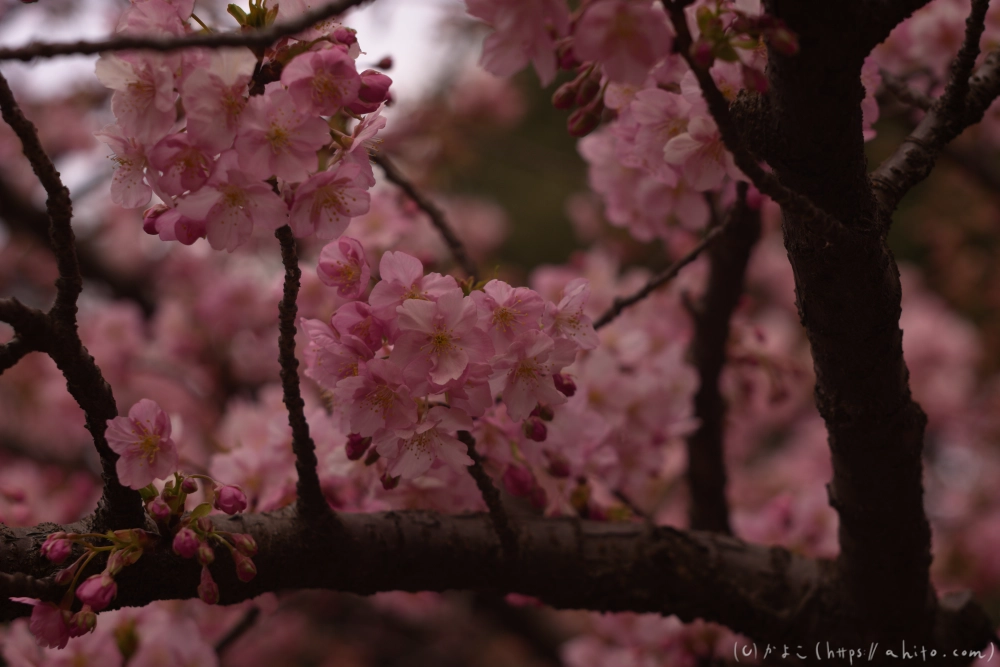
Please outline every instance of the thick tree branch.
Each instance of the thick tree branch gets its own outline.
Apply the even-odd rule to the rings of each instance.
[[[92,436],[101,460],[104,491],[97,513],[98,523],[101,528],[123,528],[143,525],[145,518],[139,493],[120,484],[115,469],[118,456],[110,448],[105,438],[107,421],[119,415],[113,393],[93,359],[80,340],[77,328],[77,299],[82,289],[82,281],[75,249],[75,237],[71,226],[72,206],[68,189],[63,185],[59,174],[41,145],[35,127],[21,112],[5,79],[0,74],[0,110],[4,119],[21,141],[24,153],[48,195],[46,204],[49,220],[49,233],[59,272],[55,302],[46,316],[50,333],[45,349],[66,378],[68,391],[85,412],[86,426]]]
[[[928,4],[931,0],[865,0],[863,7],[864,13],[860,25],[862,25],[865,48],[869,51],[888,37],[892,30],[919,9]]]
[[[238,582],[230,559],[220,556],[210,568],[226,605],[270,591],[317,588],[368,595],[380,591],[440,591],[460,589],[494,594],[512,592],[533,596],[555,608],[676,614],[686,623],[698,618],[721,623],[758,641],[776,644],[827,641],[854,646],[863,632],[844,609],[831,562],[809,560],[777,547],[750,545],[729,536],[654,526],[648,523],[609,523],[563,519],[528,518],[521,523],[521,548],[515,562],[505,560],[491,520],[485,515],[444,516],[420,511],[341,515],[344,531],[315,531],[290,508],[269,514],[212,517],[217,529],[252,534],[260,549],[254,559],[259,573],[249,584]],[[168,548],[157,548],[120,573],[114,607],[143,606],[155,600],[194,598],[200,569],[193,560],[180,559]],[[942,648],[982,648],[994,634],[990,619],[966,598],[937,608],[926,642]],[[50,524],[27,529],[0,528],[0,570],[42,577],[50,575],[53,567],[38,553],[46,533],[60,528]],[[23,605],[1,601],[0,621],[23,615],[31,611]],[[62,528],[76,533],[88,528],[84,522]]]
[[[126,50],[146,50],[166,52],[195,47],[215,48],[244,46],[254,48],[266,48],[283,37],[294,35],[322,21],[343,14],[348,10],[371,0],[339,0],[307,12],[293,20],[276,24],[266,29],[251,32],[201,33],[187,36],[168,38],[146,36],[124,35],[97,41],[80,41],[68,43],[33,43],[19,48],[0,48],[0,61],[9,60],[28,61],[34,59],[79,54],[83,55]]]
[[[433,226],[437,229],[444,239],[456,261],[465,273],[474,280],[478,277],[475,265],[469,256],[463,245],[449,225],[442,211],[417,189],[413,185],[409,180],[405,178],[388,157],[383,155],[376,155],[372,159],[384,172],[389,181],[398,186],[423,212],[427,214]]]
[[[620,315],[625,309],[643,300],[653,292],[673,279],[679,272],[683,268],[695,260],[703,251],[717,240],[722,233],[725,224],[714,228],[686,254],[662,272],[654,276],[641,288],[636,292],[626,297],[618,297],[614,299],[611,307],[594,322],[594,328],[599,329],[607,325]]]
[[[797,304],[811,347],[816,375],[816,405],[827,426],[833,471],[827,494],[839,515],[839,575],[844,594],[871,637],[887,641],[930,631],[936,600],[929,581],[930,529],[924,510],[921,457],[926,419],[910,392],[899,324],[901,293],[898,269],[884,238],[888,218],[881,216],[867,176],[860,105],[864,92],[859,73],[866,54],[862,24],[857,20],[863,1],[807,6],[795,0],[767,0],[767,9],[800,36],[801,52],[791,57],[769,50],[768,63],[770,110],[783,135],[769,157],[781,180],[844,223],[843,228],[823,229],[800,211],[783,208],[785,245],[795,277]]]
[[[289,423],[293,434],[292,446],[296,459],[297,481],[297,500],[301,516],[316,519],[333,516],[322,492],[317,470],[318,464],[315,448],[304,413],[304,402],[301,396],[299,376],[297,370],[299,363],[295,355],[295,345],[297,302],[301,276],[294,237],[289,226],[285,225],[274,232],[280,243],[282,259],[285,271],[283,297],[279,305],[279,358],[283,397],[289,416]]]
[[[729,337],[729,321],[743,291],[745,270],[753,247],[760,235],[760,214],[746,205],[747,184],[741,182],[739,195],[729,221],[717,242],[709,248],[710,271],[706,293],[694,313],[694,332],[691,349],[692,361],[698,371],[700,384],[694,399],[695,413],[701,424],[687,440],[688,465],[687,477],[691,498],[689,513],[691,529],[730,533],[723,445],[725,417],[725,402],[719,391],[718,380],[726,358],[726,349]]]

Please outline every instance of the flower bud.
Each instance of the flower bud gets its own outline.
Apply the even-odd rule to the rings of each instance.
[[[395,489],[398,485],[400,480],[400,476],[395,477],[391,476],[387,473],[382,475],[381,480],[384,490],[390,490]]]
[[[172,513],[170,506],[160,497],[155,497],[147,506],[147,511],[152,518],[158,522],[167,522]]]
[[[181,484],[181,489],[184,493],[189,494],[196,492],[198,489],[198,484],[196,479],[190,477],[186,477]]]
[[[358,460],[362,458],[370,445],[372,440],[372,437],[363,437],[356,433],[351,433],[348,437],[346,445],[347,456],[349,460]]]
[[[92,632],[96,626],[96,615],[90,606],[84,605],[80,611],[71,616],[68,622],[69,636],[73,638]]]
[[[212,563],[215,557],[214,551],[207,542],[201,541],[198,546],[196,556],[199,564],[206,566]]]
[[[70,555],[72,548],[72,543],[66,539],[66,533],[61,531],[48,535],[41,548],[42,555],[52,562],[56,564],[62,563]]]
[[[557,478],[566,478],[570,476],[571,472],[568,460],[560,454],[556,454],[546,451],[545,454],[549,461],[548,471],[551,476]]]
[[[564,395],[568,397],[574,396],[577,390],[577,387],[572,377],[561,373],[557,373],[552,376],[556,389]]]
[[[600,123],[600,113],[596,113],[588,107],[576,109],[570,116],[567,121],[567,128],[570,135],[576,137],[582,137],[587,135],[597,128]]]
[[[357,42],[356,34],[354,30],[343,27],[338,27],[332,34],[333,39],[339,43],[349,46]]]
[[[106,573],[90,576],[76,588],[76,595],[84,604],[89,605],[96,613],[107,607],[117,594],[117,586],[112,576]]]
[[[559,68],[565,70],[572,70],[580,66],[582,63],[576,56],[573,49],[573,41],[572,37],[567,37],[557,41],[556,48],[556,55]]]
[[[523,497],[528,496],[537,485],[531,471],[523,467],[511,465],[507,467],[503,475],[502,479],[505,489],[512,495],[518,497]]]
[[[538,442],[544,442],[547,437],[547,428],[544,422],[538,417],[528,417],[523,423],[523,431],[525,436],[529,439]]]
[[[235,533],[231,535],[232,542],[236,549],[245,555],[249,557],[256,555],[258,549],[254,538],[248,534]]]
[[[236,567],[236,574],[240,581],[246,583],[250,581],[256,576],[257,572],[255,565],[251,558],[238,551],[233,551],[233,556]]]
[[[147,209],[143,214],[143,231],[148,234],[154,236],[158,235],[157,222],[158,217],[171,209],[163,204],[157,204]]]
[[[546,404],[538,403],[529,415],[531,417],[536,417],[547,422],[554,420],[554,411],[552,407]]]
[[[210,518],[206,516],[202,516],[197,519],[196,523],[197,529],[204,533],[209,534],[214,533],[214,527]]]
[[[571,81],[563,84],[557,88],[552,98],[552,104],[555,109],[564,110],[568,110],[573,107],[577,94],[577,86],[576,81]]]
[[[245,495],[239,487],[232,485],[224,485],[217,490],[214,506],[227,514],[232,515],[241,512],[247,508],[247,500]]]
[[[379,460],[380,456],[376,449],[371,449],[366,457],[364,461],[364,466],[370,466]]]
[[[205,603],[211,605],[217,604],[219,600],[219,590],[218,586],[211,576],[207,566],[203,566],[201,573],[200,582],[197,588],[198,596]]]
[[[383,70],[390,70],[393,66],[394,62],[392,56],[385,56],[376,63],[376,67]]]
[[[696,64],[702,67],[707,68],[713,64],[715,57],[712,43],[703,38],[699,38],[691,47],[690,51],[692,58]]]
[[[592,76],[585,79],[578,88],[574,103],[579,106],[583,106],[589,104],[600,92],[601,88],[599,79]]]
[[[190,527],[184,527],[179,530],[174,538],[172,546],[174,553],[184,558],[192,558],[197,555],[199,546],[199,540],[195,532]]]
[[[54,578],[55,584],[61,586],[70,584],[75,576],[78,569],[87,556],[87,554],[84,554],[69,566],[57,572]]]

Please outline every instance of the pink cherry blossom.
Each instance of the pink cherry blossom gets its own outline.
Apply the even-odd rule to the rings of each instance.
[[[127,58],[105,53],[97,62],[97,76],[101,83],[115,91],[112,97],[112,110],[124,133],[147,145],[154,143],[168,133],[176,119],[174,81],[172,71],[160,55],[130,54]]]
[[[177,469],[177,451],[175,443],[171,439],[171,424],[167,415],[153,400],[143,399],[131,407],[128,417],[117,417],[108,421],[106,436],[109,446],[119,455],[116,470],[120,483],[134,489],[139,489],[149,484],[155,479],[162,479]]]
[[[598,0],[587,6],[575,27],[573,49],[576,56],[582,60],[600,62],[609,80],[637,84],[642,83],[653,66],[671,51],[672,30],[660,5],[644,0]]]
[[[556,389],[552,375],[573,362],[577,348],[573,343],[565,339],[554,340],[540,331],[535,330],[527,333],[512,343],[505,354],[493,364],[499,375],[505,378],[502,394],[510,418],[516,421],[524,420],[539,402],[552,406],[566,403],[566,397]]]
[[[558,305],[549,303],[546,307],[545,318],[546,330],[551,336],[569,338],[579,347],[586,350],[595,349],[600,343],[590,318],[584,312],[590,293],[589,281],[584,278],[578,278],[570,281],[563,290],[563,296]]]
[[[385,126],[387,121],[381,114],[384,105],[380,105],[373,112],[369,113],[353,128],[351,136],[338,138],[339,148],[335,154],[334,159],[346,164],[356,164],[359,168],[359,180],[365,183],[370,187],[376,183],[370,159],[370,155],[374,153],[380,140],[375,139],[375,135]]]
[[[110,188],[112,201],[125,208],[138,208],[146,205],[150,200],[152,192],[151,186],[144,181],[144,177],[147,160],[144,146],[134,139],[125,136],[120,126],[115,124],[104,127],[102,131],[95,133],[96,137],[105,143],[114,153],[112,160],[117,164]]]
[[[296,237],[303,237],[313,234],[321,240],[330,240],[342,234],[352,218],[367,213],[370,203],[370,195],[359,180],[360,168],[355,164],[340,163],[333,169],[312,175],[295,190],[295,198],[290,210],[289,223]]]
[[[69,612],[61,609],[52,603],[19,598],[14,601],[32,604],[33,608],[29,623],[29,628],[39,645],[51,648],[65,648],[70,637],[68,622]]]
[[[175,196],[201,188],[208,180],[214,165],[213,155],[203,147],[194,142],[192,136],[186,133],[177,133],[163,137],[149,152],[149,163],[163,174],[156,180],[166,193]]]
[[[400,335],[396,342],[390,359],[402,367],[417,359],[429,361],[428,380],[440,386],[461,377],[469,363],[485,361],[494,354],[494,347],[487,334],[478,328],[478,312],[474,301],[457,289],[442,294],[435,302],[413,299],[405,301],[398,309],[398,324]]]
[[[371,350],[377,350],[382,347],[384,332],[382,324],[373,316],[371,308],[368,304],[358,301],[354,301],[343,305],[335,312],[330,321],[331,326],[342,336],[352,336],[361,340]]]
[[[310,340],[305,352],[306,364],[306,375],[316,381],[320,386],[332,390],[341,379],[358,376],[362,366],[373,357],[373,353],[363,341],[354,335],[347,334],[338,336],[336,332],[327,324],[318,320],[307,320],[303,319],[300,324]]]
[[[240,117],[240,125],[234,146],[239,155],[239,164],[244,171],[258,178],[268,178],[273,175],[290,182],[303,181],[317,166],[316,151],[330,143],[330,133],[328,125],[321,118],[308,115],[301,110],[288,92],[277,81],[266,86],[264,95],[252,97]]]
[[[356,299],[362,296],[367,289],[370,276],[370,271],[362,246],[357,240],[346,237],[342,237],[336,241],[327,244],[321,252],[317,269],[317,273],[321,281],[328,286],[336,287],[339,295],[346,299]]]
[[[664,147],[664,157],[667,162],[680,167],[685,180],[696,190],[704,191],[719,187],[726,176],[736,179],[743,176],[736,167],[731,153],[726,149],[716,124],[709,116],[695,115],[689,122],[687,131],[671,139]]]
[[[389,89],[393,80],[386,75],[375,70],[369,69],[361,73],[361,85],[356,102],[347,106],[350,111],[357,114],[365,114],[377,111],[380,107],[389,97]]]
[[[298,56],[285,66],[281,75],[281,82],[287,89],[295,103],[306,113],[325,116],[334,115],[340,108],[353,104],[357,99],[362,83],[353,59],[347,55],[346,50],[334,47],[306,53]]]
[[[415,423],[417,419],[416,405],[403,381],[402,370],[396,365],[383,359],[373,359],[366,364],[355,377],[347,377],[337,384],[334,394],[346,406],[352,431],[367,437],[382,429],[392,430],[406,428]]]
[[[216,495],[214,504],[215,508],[231,515],[244,511],[247,507],[247,500],[246,496],[240,487],[232,485],[223,485],[216,490]]]
[[[465,0],[469,14],[490,24],[496,30],[485,40],[480,64],[493,75],[504,77],[511,76],[526,66],[529,61],[533,64],[540,80],[546,87],[553,79],[556,72],[555,43],[553,36],[561,37],[567,34],[569,26],[569,13],[565,0]]]
[[[505,351],[512,341],[527,331],[539,328],[539,322],[544,310],[544,303],[540,295],[527,287],[514,288],[506,282],[498,280],[491,280],[484,286],[482,291],[473,291],[471,296],[478,306],[485,330],[488,332],[498,353]]]
[[[248,49],[218,49],[213,53],[208,68],[194,69],[179,88],[187,119],[187,131],[199,144],[216,151],[226,150],[232,146],[238,130],[240,117],[247,102],[247,89],[256,61]]]
[[[437,459],[460,471],[473,463],[467,452],[467,447],[453,435],[459,430],[472,430],[473,424],[468,415],[457,409],[437,406],[430,409],[422,421],[409,428],[386,431],[372,439],[378,452],[390,461],[388,475],[410,479],[426,473]]]
[[[376,284],[369,296],[369,303],[375,316],[385,321],[393,321],[396,316],[396,308],[408,299],[433,299],[450,290],[458,289],[458,284],[453,277],[433,273],[424,275],[422,262],[414,257],[402,252],[385,252],[380,260],[380,282]]]

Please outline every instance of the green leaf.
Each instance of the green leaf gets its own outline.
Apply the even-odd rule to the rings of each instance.
[[[245,11],[235,4],[229,4],[227,7],[227,12],[236,19],[240,26],[246,26],[248,21],[248,17]]]
[[[208,503],[201,503],[190,512],[189,517],[190,521],[195,521],[198,519],[209,515],[212,510],[212,506]]]

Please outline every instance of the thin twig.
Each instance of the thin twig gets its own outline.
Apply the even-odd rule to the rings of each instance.
[[[299,362],[295,355],[295,346],[297,303],[301,274],[298,262],[295,241],[290,227],[284,225],[274,232],[280,243],[282,260],[285,270],[283,296],[279,306],[279,359],[284,402],[287,408],[292,435],[292,446],[296,459],[297,481],[297,496],[301,516],[315,518],[332,513],[322,492],[317,472],[318,464],[315,448],[304,413],[304,402],[301,396],[299,376],[297,370]]]
[[[33,43],[23,47],[11,48],[0,48],[0,61],[9,60],[28,61],[34,59],[79,54],[83,55],[126,50],[146,50],[166,52],[195,47],[213,48],[234,47],[266,48],[283,37],[297,34],[328,18],[342,14],[350,9],[371,0],[339,0],[305,13],[293,20],[276,24],[262,30],[247,32],[201,33],[179,37],[163,38],[147,36],[125,35],[98,41],[80,41],[68,43]]]
[[[217,655],[221,656],[226,650],[249,630],[254,626],[261,612],[260,608],[254,604],[242,617],[224,636],[217,641],[214,648]]]
[[[638,291],[628,297],[617,297],[610,308],[594,322],[594,328],[599,329],[605,326],[619,316],[623,310],[641,301],[654,291],[674,278],[682,268],[694,261],[697,257],[719,237],[726,224],[714,228],[684,256],[662,272],[653,277]]]
[[[389,181],[398,186],[423,211],[427,214],[433,224],[438,230],[449,247],[456,261],[467,275],[475,280],[477,275],[476,267],[467,253],[463,245],[449,225],[442,211],[417,189],[413,185],[410,181],[403,176],[389,158],[383,155],[376,155],[372,160],[381,167]]]
[[[685,60],[698,80],[704,98],[721,135],[724,145],[732,154],[736,165],[758,189],[779,204],[783,210],[799,218],[812,219],[823,222],[829,229],[838,229],[843,225],[834,217],[817,206],[805,196],[782,185],[776,176],[764,170],[743,145],[729,111],[729,103],[718,88],[708,69],[700,66],[695,62],[691,54],[692,38],[687,22],[683,3],[669,0],[662,0],[676,31],[674,48]]]
[[[889,91],[899,100],[905,104],[926,111],[933,105],[933,99],[927,95],[915,90],[908,85],[907,81],[884,69],[880,69],[880,74],[884,88]]]
[[[468,431],[459,431],[457,435],[458,439],[467,445],[468,454],[474,463],[469,468],[469,472],[474,479],[488,508],[490,517],[499,539],[504,557],[507,562],[514,562],[518,554],[518,540],[517,535],[503,506],[500,495],[492,480],[483,467],[482,458],[475,448],[475,440]]]
[[[730,534],[729,510],[726,494],[726,474],[723,443],[726,406],[719,389],[719,377],[725,362],[730,329],[730,320],[743,290],[745,271],[752,248],[760,236],[760,214],[746,205],[747,184],[740,183],[738,198],[730,214],[729,222],[719,241],[708,250],[710,266],[707,289],[699,307],[692,307],[694,330],[691,346],[692,361],[699,374],[699,388],[694,399],[695,414],[700,425],[688,438],[686,444],[688,457],[687,478],[691,499],[689,514],[691,528]]]

